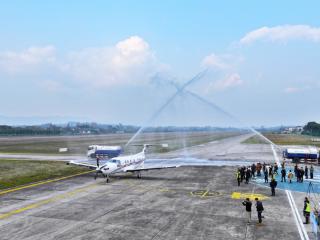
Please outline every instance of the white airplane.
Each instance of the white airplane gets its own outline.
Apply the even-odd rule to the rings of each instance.
[[[144,162],[146,158],[145,155],[147,147],[153,145],[145,144],[143,146],[143,150],[137,154],[124,156],[115,157],[105,162],[100,166],[100,161],[97,159],[96,165],[87,162],[75,161],[71,161],[67,163],[69,164],[88,167],[92,169],[96,169],[95,179],[100,172],[106,178],[106,182],[109,183],[109,176],[113,174],[127,172],[137,173],[137,177],[141,179],[141,171],[156,170],[170,168],[176,168],[181,166],[179,165],[157,164],[153,166],[149,166],[145,167]]]

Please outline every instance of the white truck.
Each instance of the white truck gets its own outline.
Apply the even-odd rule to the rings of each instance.
[[[88,158],[103,158],[101,159],[111,158],[119,156],[122,152],[122,147],[120,146],[112,146],[94,145],[90,145],[88,148],[87,154]]]

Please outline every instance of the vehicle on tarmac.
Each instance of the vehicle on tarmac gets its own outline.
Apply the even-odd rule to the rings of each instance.
[[[109,176],[114,174],[119,173],[127,172],[136,173],[138,178],[141,178],[141,171],[156,170],[170,168],[175,168],[181,165],[176,165],[160,163],[146,166],[144,164],[146,158],[145,154],[148,147],[153,145],[148,144],[144,144],[142,151],[136,154],[132,155],[114,157],[106,161],[101,161],[98,157],[95,165],[89,162],[77,161],[70,161],[66,164],[69,164],[88,167],[96,170],[95,180],[99,173],[106,177],[106,182],[109,182]]]
[[[88,148],[87,154],[88,158],[96,159],[97,158],[104,159],[111,158],[119,156],[122,152],[122,147],[120,146],[112,146],[94,145],[90,145]]]
[[[305,147],[293,148],[295,147],[286,148],[283,152],[283,157],[287,159],[292,159],[293,162],[298,162],[303,159],[306,160],[315,160],[319,159],[319,151],[317,147],[309,146],[310,147]]]

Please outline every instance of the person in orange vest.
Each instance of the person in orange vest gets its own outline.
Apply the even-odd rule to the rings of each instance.
[[[306,220],[304,224],[309,224],[309,221],[311,209],[309,200],[306,196],[305,198],[304,205],[304,211],[303,209],[304,215]]]
[[[293,175],[292,171],[290,169],[288,175],[289,183],[292,183]]]

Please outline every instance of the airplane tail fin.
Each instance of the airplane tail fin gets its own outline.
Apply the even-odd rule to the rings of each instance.
[[[147,148],[152,145],[150,144],[144,144],[143,147],[142,152],[145,153],[146,153]]]

